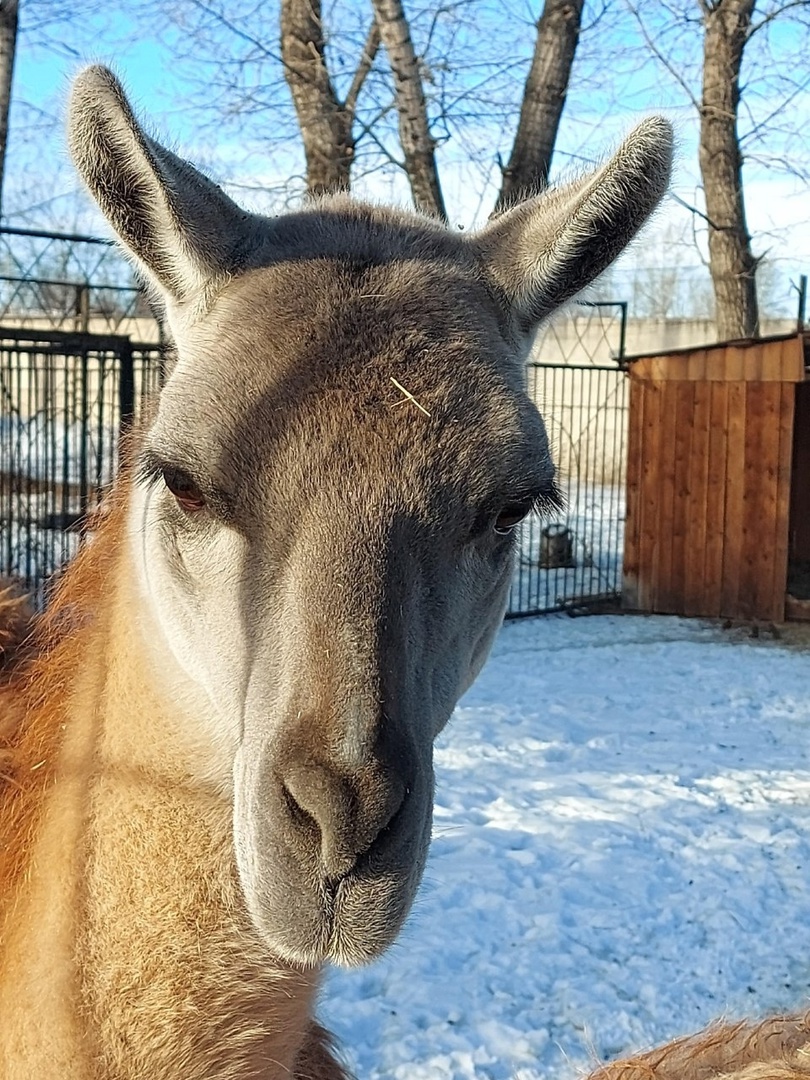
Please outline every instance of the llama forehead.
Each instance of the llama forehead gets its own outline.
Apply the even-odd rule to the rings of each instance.
[[[179,330],[179,372],[190,376],[190,395],[201,376],[211,389],[217,385],[225,407],[269,393],[283,403],[327,388],[370,392],[381,375],[387,390],[398,373],[449,399],[471,396],[470,376],[484,396],[489,373],[519,390],[523,383],[519,355],[507,338],[507,318],[484,273],[463,239],[429,220],[398,211],[346,203],[338,197],[327,204],[345,208],[340,213],[311,211],[266,222],[251,258],[258,264],[235,276],[220,291],[205,317]]]
[[[291,259],[248,273],[228,284],[209,314],[180,341],[180,361],[164,393],[159,424],[161,442],[177,437],[214,473],[231,485],[269,472],[274,488],[309,487],[314,474],[339,470],[370,487],[383,483],[411,490],[412,499],[460,486],[475,491],[521,472],[528,487],[549,469],[541,421],[523,392],[519,360],[501,332],[496,305],[468,266],[441,259],[372,258],[367,251],[363,259],[343,253],[317,258]]]
[[[357,201],[343,194],[323,198],[308,208],[276,218],[255,218],[254,255],[247,260],[251,266],[261,266],[280,259],[290,261],[330,258],[347,258],[366,263],[388,264],[397,259],[417,259],[424,262],[447,260],[472,265],[473,259],[465,237],[434,220],[408,210]]]

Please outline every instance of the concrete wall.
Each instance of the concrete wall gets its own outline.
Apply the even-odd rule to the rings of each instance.
[[[540,330],[531,351],[530,362],[551,364],[603,364],[618,358],[620,343],[620,323],[618,309],[573,308]],[[691,347],[716,342],[717,338],[714,321],[708,320],[628,319],[625,334],[625,355],[631,356]],[[789,333],[796,328],[795,320],[764,320],[761,331],[763,337]]]

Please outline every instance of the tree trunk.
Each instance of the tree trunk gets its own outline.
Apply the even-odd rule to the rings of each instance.
[[[400,0],[372,0],[381,38],[386,50],[394,79],[395,97],[399,120],[400,141],[405,159],[405,165],[415,203],[420,208],[441,218],[447,219],[435,159],[435,144],[430,132],[425,98],[419,66],[410,34],[410,29]]]
[[[755,276],[757,261],[751,252],[751,242],[746,223],[742,182],[742,162],[737,131],[737,115],[740,97],[739,76],[743,53],[756,0],[716,0],[704,4],[704,62],[699,155],[708,220],[710,268],[715,295],[718,340],[757,336],[759,323]]]
[[[0,0],[0,217],[2,213],[2,197],[8,136],[8,123],[16,48],[18,21],[18,0]]]
[[[554,145],[565,100],[581,25],[584,0],[547,0],[537,25],[537,34],[533,59],[524,90],[519,122],[509,162],[503,173],[503,179],[495,210],[499,210],[517,201],[519,197],[539,190],[547,183]]]
[[[354,114],[340,103],[335,93],[326,64],[320,0],[281,0],[281,50],[286,80],[290,89],[304,145],[307,173],[308,194],[315,195],[349,189],[351,167],[354,156],[352,129]]]

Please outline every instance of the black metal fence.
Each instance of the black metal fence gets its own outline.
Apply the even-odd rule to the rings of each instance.
[[[41,595],[44,581],[76,553],[82,530],[99,504],[117,469],[121,434],[141,410],[160,379],[164,342],[162,330],[133,270],[112,242],[90,236],[3,227],[0,231],[0,573],[18,578]]]
[[[625,513],[625,469],[628,395],[626,377],[622,369],[627,306],[621,303],[578,304],[565,319],[551,325],[535,345],[528,371],[528,390],[544,417],[561,486],[566,498],[565,511],[547,520],[531,514],[521,527],[518,565],[510,594],[507,618],[565,610],[575,613],[608,609],[619,604]]]
[[[35,591],[77,551],[81,532],[109,487],[118,465],[122,433],[141,413],[161,377],[162,350],[155,344],[136,344],[126,337],[0,328],[0,574],[17,578]]]

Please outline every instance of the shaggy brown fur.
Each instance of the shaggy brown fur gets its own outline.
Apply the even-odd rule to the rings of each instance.
[[[24,655],[34,611],[29,599],[20,583],[12,579],[0,579],[0,678],[8,678],[13,665]]]
[[[759,1023],[715,1024],[699,1034],[675,1040],[663,1046],[602,1067],[590,1076],[588,1080],[806,1080],[810,1075],[810,1014],[790,1017],[773,1017]]]
[[[30,856],[42,802],[49,785],[65,726],[65,711],[71,682],[83,662],[86,636],[102,608],[100,601],[108,585],[110,567],[123,523],[123,508],[108,521],[108,527],[95,543],[85,546],[65,575],[46,614],[31,627],[33,612],[13,585],[7,588],[0,600],[5,600],[3,630],[10,678],[0,688],[0,968],[3,956],[4,920],[12,906],[18,882]]]

